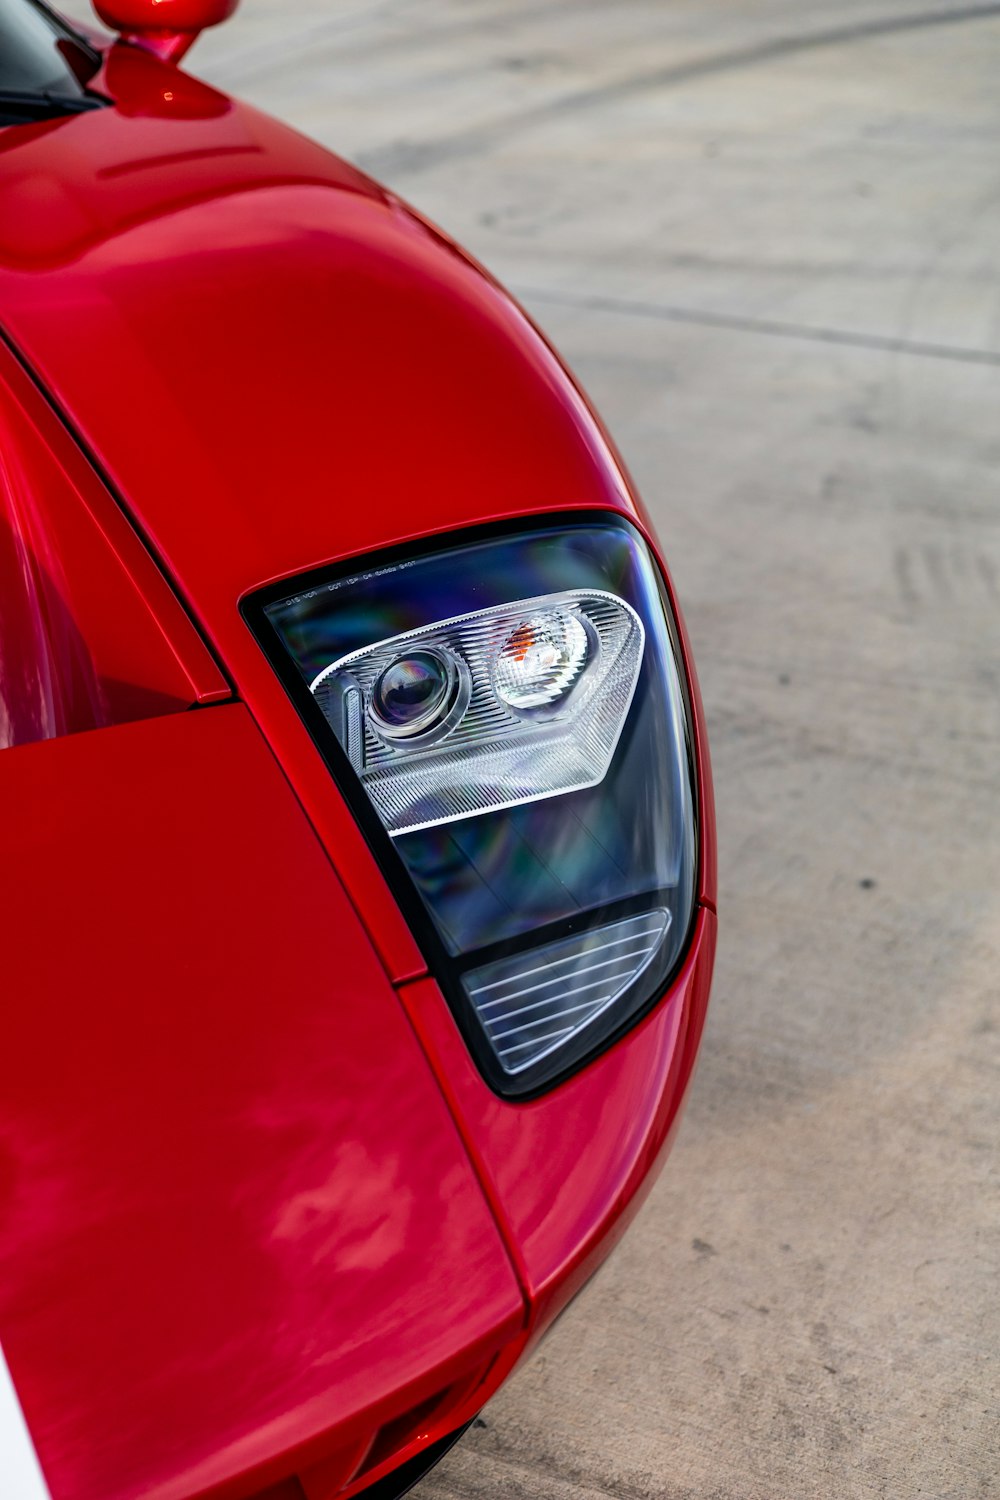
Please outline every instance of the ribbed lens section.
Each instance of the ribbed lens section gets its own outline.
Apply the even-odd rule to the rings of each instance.
[[[364,737],[352,762],[386,829],[394,836],[599,784],[609,767],[631,705],[644,650],[645,630],[634,608],[606,591],[579,590],[479,611],[382,641],[343,657],[318,673],[310,687],[341,743],[352,729],[345,694],[355,688],[366,702]]]
[[[657,908],[485,966],[465,976],[463,985],[503,1071],[513,1077],[568,1043],[612,1006],[653,960],[670,926],[671,914],[666,908]]]

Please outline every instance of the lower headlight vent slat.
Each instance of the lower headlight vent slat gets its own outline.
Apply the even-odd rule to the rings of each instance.
[[[464,987],[502,1068],[510,1075],[518,1074],[579,1034],[611,1006],[653,960],[670,926],[671,914],[666,908],[657,908],[485,966],[465,976]]]

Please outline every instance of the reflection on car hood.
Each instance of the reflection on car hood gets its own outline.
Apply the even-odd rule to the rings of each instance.
[[[243,705],[233,704],[65,738],[3,755],[4,1042],[0,1060],[0,1336],[54,1500],[179,1500],[273,1460],[279,1476],[299,1466],[294,1450],[311,1443],[310,1464],[344,1440],[372,1438],[372,1405],[424,1399],[485,1358],[521,1325],[522,1300],[494,1223],[413,1031],[309,825]]]

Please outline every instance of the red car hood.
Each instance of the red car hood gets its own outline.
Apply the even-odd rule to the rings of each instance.
[[[117,46],[106,73],[118,105],[44,126],[11,128],[0,140],[0,324],[99,461],[228,662],[239,595],[278,577],[423,533],[535,509],[630,504],[595,424],[563,369],[519,310],[454,246],[372,182],[292,131],[191,81],[134,49]]]

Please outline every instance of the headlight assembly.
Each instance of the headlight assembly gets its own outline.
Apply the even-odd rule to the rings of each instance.
[[[661,994],[685,947],[693,912],[696,842],[688,719],[672,620],[657,571],[637,531],[618,517],[588,518],[447,546],[369,568],[334,571],[267,591],[246,603],[245,612],[362,822],[413,923],[484,1076],[501,1095],[518,1098],[551,1085],[609,1043]]]

